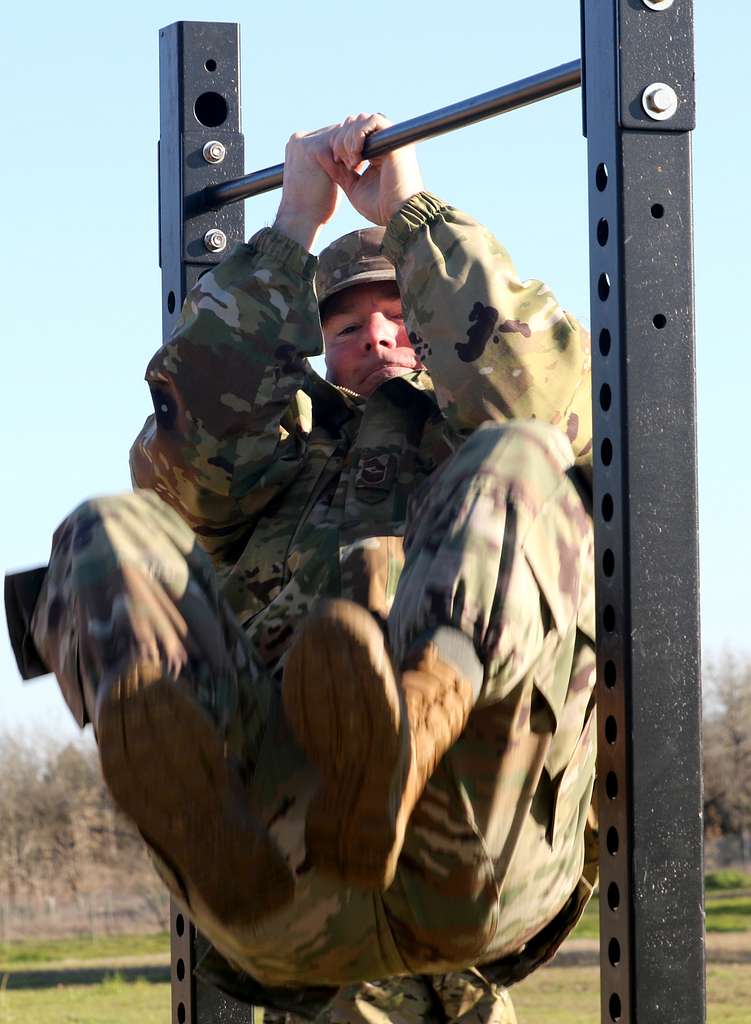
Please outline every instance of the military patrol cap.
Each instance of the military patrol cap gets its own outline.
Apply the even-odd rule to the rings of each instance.
[[[320,253],[316,277],[316,287],[319,305],[334,294],[354,285],[383,281],[396,281],[395,268],[382,253],[381,247],[386,228],[375,226],[369,228],[353,231],[335,240]]]

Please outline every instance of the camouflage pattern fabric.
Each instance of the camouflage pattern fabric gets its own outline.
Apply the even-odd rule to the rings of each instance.
[[[395,265],[410,337],[428,369],[386,382],[366,401],[318,378],[306,360],[322,349],[313,257],[274,229],[264,229],[201,279],[185,303],[176,331],[146,370],[154,407],[130,454],[134,484],[158,495],[179,514],[171,518],[153,493],[108,500],[141,503],[130,511],[143,523],[139,542],[101,524],[120,512],[83,505],[61,529],[36,624],[36,643],[59,675],[79,721],[94,706],[97,656],[76,663],[78,632],[92,618],[127,629],[129,616],[106,616],[127,576],[116,568],[144,543],[149,554],[136,577],[162,586],[159,552],[179,521],[189,525],[179,545],[185,591],[169,593],[192,631],[184,599],[197,579],[207,599],[217,663],[193,655],[198,695],[247,760],[253,802],[298,874],[295,903],[250,935],[229,934],[220,921],[197,921],[231,963],[269,985],[344,984],[399,975],[452,973],[480,960],[490,984],[513,982],[553,953],[591,893],[592,865],[584,862],[584,827],[593,773],[591,543],[584,484],[591,455],[589,338],[540,282],[519,282],[505,249],[473,219],[425,192],[406,203],[388,225],[383,250]],[[382,898],[338,888],[309,868],[304,851],[304,817],[316,776],[293,745],[278,707],[277,690],[290,637],[318,596],[349,596],[386,620],[397,652],[425,624],[445,620],[466,629],[486,663],[486,689],[464,735],[441,764],[414,816],[397,882]],[[80,519],[104,553],[95,557],[66,539]],[[105,630],[94,641],[120,651],[123,640]],[[541,422],[500,429],[499,425],[522,418]],[[210,683],[212,665],[222,672],[216,693]],[[87,579],[91,596],[78,594]]]
[[[387,616],[403,562],[402,540],[409,496],[482,422],[532,417],[555,424],[571,441],[579,465],[591,462],[590,349],[588,334],[559,306],[550,291],[538,281],[520,283],[507,253],[483,226],[425,192],[407,202],[388,224],[383,249],[396,266],[407,327],[428,369],[386,382],[367,402],[320,379],[306,359],[321,352],[322,341],[315,288],[316,259],[287,237],[267,228],[202,277],[186,301],[173,338],[152,358],[146,374],[155,408],[130,452],[134,484],[157,491],[192,528],[217,568],[224,593],[268,668],[277,676],[294,627],[317,596],[345,596]]]
[[[476,969],[467,971],[434,976],[418,976],[369,982],[342,988],[328,1006],[315,1019],[315,1024],[518,1024],[508,990],[487,981]],[[294,1014],[266,1009],[263,1024],[309,1024],[306,1020]]]
[[[228,747],[250,773],[265,729],[272,695],[266,672],[222,596],[210,560],[182,519],[152,492],[142,491],[84,501],[61,525],[54,535],[48,571],[33,615],[32,628],[39,651],[55,673],[68,706],[79,726],[95,719],[97,689],[123,680],[134,665],[162,664],[174,677],[177,673],[226,738]]]
[[[588,334],[560,306],[547,286],[536,280],[520,282],[508,253],[490,232],[472,218],[426,193],[408,202],[390,223],[384,241],[384,253],[395,262],[407,329],[414,349],[429,369],[439,404],[449,422],[461,430],[492,420],[535,418],[556,425],[569,439],[579,462],[587,461],[591,448],[591,360]]]
[[[488,977],[500,985],[516,979],[555,949],[577,918],[592,888],[584,874],[584,831],[594,775],[592,529],[569,444],[555,427],[532,422],[485,426],[477,430],[414,497],[406,538],[407,558],[387,625],[395,650],[425,628],[448,621],[470,633],[486,664],[485,686],[462,734],[440,763],[411,817],[394,884],[383,893],[345,887],[312,866],[305,850],[305,814],[316,789],[316,773],[294,742],[281,711],[277,685],[268,677],[220,593],[210,564],[181,520],[151,492],[83,503],[56,534],[49,575],[36,610],[34,634],[38,647],[70,692],[80,678],[84,703],[92,718],[99,684],[124,678],[130,666],[159,658],[173,676],[173,661],[186,666],[179,677],[226,736],[229,757],[243,758],[249,803],[296,875],[292,901],[251,926],[230,925],[188,902],[186,907],[200,929],[235,968],[270,986],[339,985],[400,975],[447,973],[488,962]],[[155,856],[172,894],[186,902],[185,888]],[[188,661],[173,647],[167,623],[175,623]]]
[[[385,281],[396,281],[395,266],[381,253],[385,229],[379,225],[361,230],[354,231],[337,239],[320,253],[316,274],[316,291],[319,304],[322,309],[327,299],[338,292],[355,285]]]
[[[586,486],[566,438],[548,426],[531,422],[481,426],[414,497],[405,542],[407,558],[388,621],[390,645],[398,658],[422,632],[449,623],[472,638],[486,670],[483,688],[463,734],[440,763],[413,814],[397,880],[384,898],[391,914],[400,924],[394,935],[407,962],[418,962],[434,949],[452,950],[456,961],[481,963],[506,956],[534,937],[561,909],[581,878],[584,858],[583,832],[593,785],[595,763],[593,535]],[[441,837],[462,835],[464,849],[459,860]],[[477,931],[485,904],[484,932]]]

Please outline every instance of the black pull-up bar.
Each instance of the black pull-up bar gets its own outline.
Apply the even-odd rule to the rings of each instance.
[[[366,142],[363,153],[366,159],[377,157],[408,144],[437,136],[448,132],[533,103],[575,88],[581,84],[581,60],[575,60],[400,123],[373,134]],[[242,177],[207,187],[203,190],[199,205],[202,210],[215,209],[281,187],[284,165],[278,164],[251,173]]]

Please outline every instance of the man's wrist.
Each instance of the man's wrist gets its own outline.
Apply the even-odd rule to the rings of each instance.
[[[284,210],[280,208],[274,221],[273,228],[295,241],[310,252],[314,245],[322,226],[319,222],[311,219],[309,215],[297,213],[293,211]]]
[[[407,191],[393,197],[389,197],[382,208],[382,213],[384,217],[384,225],[387,225],[393,216],[398,213],[405,203],[411,200],[414,196],[419,194],[422,190],[419,188],[413,190]]]

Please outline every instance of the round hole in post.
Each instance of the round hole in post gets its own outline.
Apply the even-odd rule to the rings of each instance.
[[[608,906],[611,911],[616,911],[620,904],[620,893],[618,885],[614,882],[611,882],[607,891],[607,898]]]
[[[217,62],[212,58],[208,58],[205,62],[205,68],[208,72],[213,73],[217,68]]]
[[[612,576],[614,572],[615,560],[614,552],[609,548],[604,551],[602,562],[604,574],[608,577]]]
[[[595,174],[595,181],[598,191],[604,192],[607,186],[609,174],[606,164],[603,162],[597,166]]]
[[[185,920],[182,914],[178,914],[175,919],[175,928],[177,935],[181,937],[184,933],[185,927]]]
[[[186,1011],[184,1003],[178,1003],[177,1012],[177,1016],[178,1024],[184,1024],[186,1017]]]
[[[183,981],[185,976],[185,964],[183,958],[178,958],[176,965],[176,974],[179,981]]]
[[[613,856],[618,852],[619,846],[619,835],[617,830],[614,826],[608,829],[606,840],[607,849],[610,855]]]
[[[229,110],[226,99],[217,92],[203,92],[196,100],[194,106],[194,113],[198,122],[207,127],[218,127],[226,121]]]
[[[608,957],[612,966],[616,966],[620,963],[621,957],[621,951],[620,944],[616,938],[612,938],[608,945]]]
[[[608,743],[612,745],[616,742],[618,730],[617,726],[617,722],[614,716],[611,715],[606,718],[604,726],[605,737]]]
[[[598,243],[602,248],[607,244],[609,236],[609,224],[607,218],[602,218],[598,221],[596,235]]]
[[[614,504],[612,496],[607,492],[603,497],[601,505],[603,519],[608,522],[612,519],[614,512]]]
[[[618,794],[618,778],[614,771],[609,771],[606,777],[605,786],[608,799],[615,800]]]
[[[653,317],[653,325],[656,329],[661,330],[666,326],[667,322],[667,317],[663,313],[657,314]]]
[[[603,273],[599,276],[598,283],[598,295],[601,301],[606,301],[610,294],[611,286],[609,277],[607,273]]]
[[[660,219],[664,217],[665,209],[663,205],[659,203],[656,203],[651,206],[651,214],[654,219]]]
[[[604,678],[605,684],[610,690],[616,685],[617,676],[615,663],[611,660],[606,660],[604,667]]]
[[[621,999],[617,993],[613,993],[610,997],[608,1006],[611,1020],[616,1024],[621,1020]]]
[[[599,399],[601,407],[603,411],[607,411],[610,409],[612,402],[612,394],[610,386],[606,383],[601,386]]]
[[[176,297],[174,291],[169,291],[167,299],[167,309],[170,314],[174,313],[176,306]]]
[[[603,611],[603,626],[607,632],[613,632],[615,628],[615,623],[616,619],[615,610],[612,605],[608,604],[605,607]]]
[[[601,460],[604,466],[608,466],[611,464],[613,456],[613,446],[611,440],[607,437],[602,441],[601,448]]]
[[[602,356],[607,357],[610,352],[611,346],[611,336],[609,331],[607,328],[603,328],[600,332],[599,337],[599,349]]]

